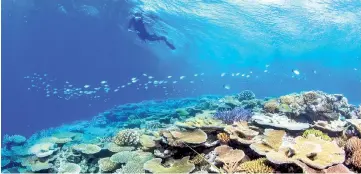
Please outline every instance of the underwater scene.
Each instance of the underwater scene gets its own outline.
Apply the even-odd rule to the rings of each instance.
[[[361,0],[342,1],[338,0],[191,0],[1,0],[2,51],[1,70],[1,173],[336,173],[361,173]]]

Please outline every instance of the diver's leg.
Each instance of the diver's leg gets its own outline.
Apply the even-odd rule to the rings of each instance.
[[[153,41],[157,41],[161,40],[165,42],[167,46],[173,50],[175,49],[175,46],[169,42],[168,41],[165,36],[159,36],[155,34],[151,35],[150,34],[148,40]]]

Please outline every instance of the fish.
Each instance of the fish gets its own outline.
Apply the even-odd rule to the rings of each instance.
[[[177,83],[177,81],[173,81],[173,84]]]
[[[172,78],[172,76],[168,76],[167,78],[170,79],[168,78]]]
[[[194,74],[195,77],[199,76],[197,75],[199,74]]]
[[[84,88],[89,88],[91,86],[89,85],[84,85]]]
[[[267,71],[269,70],[264,70],[265,73],[269,72]]]
[[[184,76],[180,76],[180,80],[184,79],[186,77]]]
[[[148,75],[144,73],[141,75],[146,76]]]
[[[222,77],[226,75],[226,73],[222,73],[221,76]]]
[[[296,69],[293,69],[292,72],[296,75],[300,75],[300,71]]]
[[[191,81],[189,82],[193,84],[194,82],[195,81]]]
[[[108,82],[106,81],[101,81],[101,84],[106,84]]]
[[[228,90],[231,89],[231,86],[227,84],[226,84],[222,86],[224,87],[223,88]]]
[[[239,76],[240,74],[241,73],[236,73],[236,76]]]
[[[148,75],[148,79],[153,79],[155,77],[149,76]]]

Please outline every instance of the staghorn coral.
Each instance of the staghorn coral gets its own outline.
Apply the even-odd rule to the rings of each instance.
[[[240,101],[249,100],[255,99],[256,97],[254,93],[252,91],[248,90],[244,90],[242,91],[238,94],[237,94],[236,98]]]
[[[207,134],[203,131],[200,129],[195,129],[197,130],[185,131],[170,131],[170,133],[176,141],[193,144],[199,144],[204,143],[207,139]]]
[[[277,100],[270,100],[265,103],[264,104],[264,111],[266,112],[273,113],[277,112],[279,106],[279,102],[278,104]]]
[[[91,144],[80,144],[72,146],[73,150],[80,152],[84,154],[91,155],[95,154],[101,151],[101,148],[99,146]]]
[[[352,165],[358,168],[359,169],[361,169],[361,149],[356,150],[355,153],[354,151],[350,160]]]
[[[220,110],[215,113],[214,116],[216,118],[223,121],[226,124],[232,124],[235,122],[243,121],[247,121],[251,118],[252,114],[252,113],[250,110],[244,109],[240,107],[237,107],[231,110]]]
[[[319,137],[323,139],[323,140],[330,141],[332,140],[328,135],[319,130],[313,129],[309,129],[305,131],[302,135],[305,139],[306,138],[311,134],[316,135],[314,136]]]
[[[98,162],[99,167],[101,171],[108,172],[114,171],[117,167],[117,163],[112,162],[109,157],[105,158],[101,158]]]
[[[113,142],[118,145],[121,146],[133,146],[138,144],[139,142],[140,134],[138,130],[134,129],[126,129],[118,132],[118,134],[114,137]]]
[[[70,174],[68,173],[75,174],[79,174],[81,172],[81,168],[78,164],[72,163],[65,163],[63,164],[62,164],[58,170],[58,173],[65,173]]]
[[[260,159],[249,161],[243,163],[238,166],[237,171],[245,172],[248,173],[273,173],[274,169],[270,166],[267,163],[267,159],[265,158],[260,158]]]
[[[159,173],[188,173],[192,172],[195,168],[195,165],[191,163],[189,163],[189,156],[186,156],[179,160],[175,160],[173,164],[174,165],[168,166],[170,167],[165,167],[161,165],[162,159],[158,158],[155,158],[146,162],[144,165],[144,169],[151,172],[156,174]]]
[[[251,129],[250,128],[247,122],[237,122],[230,126],[226,126],[224,130],[225,131],[230,134],[230,139],[236,140],[242,144],[250,144],[254,142],[254,137],[260,133],[256,131]]]
[[[217,138],[221,143],[226,144],[230,141],[230,138],[228,134],[224,133],[218,133],[217,136]]]

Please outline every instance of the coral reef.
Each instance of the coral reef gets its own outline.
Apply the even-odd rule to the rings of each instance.
[[[79,121],[72,124],[41,131],[28,138],[18,135],[11,136],[7,135],[3,137],[1,153],[1,172],[22,173],[144,173],[148,172],[155,173],[270,173],[349,173],[361,171],[361,125],[359,109],[348,103],[346,98],[339,94],[327,94],[320,91],[312,91],[290,94],[271,99],[256,99],[253,92],[247,90],[237,94],[224,97],[220,96],[207,96],[177,100],[155,101],[121,105],[99,114],[89,121]]]
[[[251,118],[252,114],[253,113],[249,110],[238,107],[235,108],[231,110],[220,110],[215,113],[214,116],[216,118],[223,121],[223,122],[227,124],[231,124],[235,122],[243,121],[247,121]]]
[[[174,163],[169,167],[165,167],[161,165],[162,159],[158,158],[153,158],[155,159],[150,160],[144,164],[144,169],[153,173],[188,173],[192,172],[195,168],[194,164],[190,163],[189,162],[189,156],[186,156],[179,160],[174,161]]]

